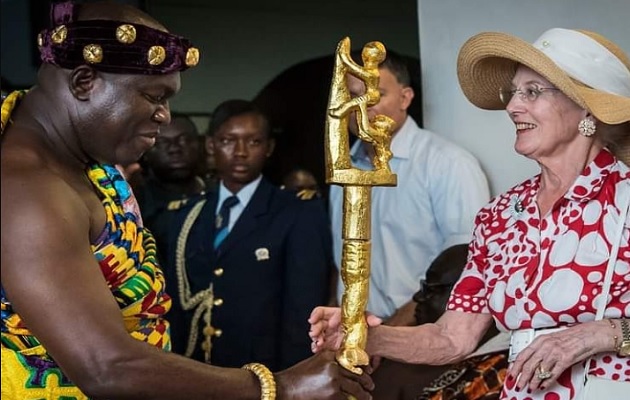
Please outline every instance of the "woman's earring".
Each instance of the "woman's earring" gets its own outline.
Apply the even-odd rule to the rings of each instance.
[[[594,135],[596,131],[596,125],[594,121],[590,118],[589,119],[588,117],[581,120],[578,125],[578,129],[580,133],[581,134],[586,137],[590,137]]]

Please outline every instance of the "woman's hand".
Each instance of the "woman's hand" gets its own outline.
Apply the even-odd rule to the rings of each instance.
[[[561,331],[539,336],[528,346],[519,353],[515,361],[511,366],[508,373],[508,381],[516,379],[516,388],[521,389],[527,386],[531,390],[548,388],[566,369],[577,363],[582,361],[595,354],[606,351],[611,351],[613,346],[613,329],[607,320],[577,324]]]
[[[324,307],[320,306],[315,308],[312,312],[308,320],[311,325],[309,335],[312,341],[312,351],[315,353],[326,349],[331,350],[338,350],[341,344],[342,339],[341,324],[341,308],[337,307]]]
[[[341,326],[341,308],[337,307],[325,307],[322,306],[314,308],[308,321],[311,325],[309,335],[312,340],[312,351],[316,353],[323,350],[339,350],[343,336]],[[374,315],[366,313],[366,320],[369,327],[374,327],[381,324],[382,320]]]

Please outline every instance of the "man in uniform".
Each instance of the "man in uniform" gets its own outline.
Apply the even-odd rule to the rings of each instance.
[[[235,367],[251,361],[262,362],[273,370],[287,367],[311,355],[307,319],[313,307],[324,304],[327,300],[329,274],[332,257],[331,240],[323,199],[313,196],[301,196],[275,187],[261,175],[265,162],[273,152],[274,142],[268,120],[250,101],[230,100],[220,104],[212,114],[207,141],[207,151],[214,156],[220,182],[216,190],[209,191],[201,201],[189,204],[178,213],[176,224],[169,230],[175,233],[169,240],[167,284],[179,291],[174,293],[174,306],[170,316],[175,351],[220,366]]]

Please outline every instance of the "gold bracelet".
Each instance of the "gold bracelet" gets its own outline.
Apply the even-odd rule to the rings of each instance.
[[[619,339],[620,338],[616,335],[613,335],[613,342],[614,340],[613,347],[615,352],[618,352],[620,349],[621,342],[620,344]],[[613,320],[612,319],[608,319],[608,321],[612,329],[616,332],[617,327]]]
[[[270,370],[262,364],[258,363],[250,363],[243,366],[242,368],[253,372],[257,376],[260,381],[261,387],[261,400],[275,400],[276,396],[276,385],[274,377]]]

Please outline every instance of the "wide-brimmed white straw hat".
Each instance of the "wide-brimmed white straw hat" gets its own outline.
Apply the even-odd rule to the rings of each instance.
[[[478,34],[469,39],[462,47],[459,54],[457,68],[460,85],[467,98],[478,107],[486,109],[497,110],[506,108],[499,98],[499,90],[511,87],[511,81],[519,64],[525,65],[541,75],[579,105],[590,112],[600,121],[610,124],[619,124],[630,120],[630,59],[617,45],[599,34],[587,31],[555,28],[546,32],[532,44],[508,34],[496,32],[486,32]]]

